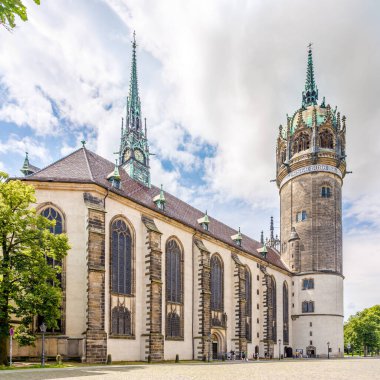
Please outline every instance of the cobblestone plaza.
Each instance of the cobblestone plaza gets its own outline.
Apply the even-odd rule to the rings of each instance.
[[[58,369],[44,369],[5,371],[0,372],[0,380],[7,380],[78,379],[89,380],[179,380],[204,380],[208,379],[227,380],[233,379],[238,380],[258,379],[262,380],[279,379],[289,379],[293,380],[300,379],[316,380],[327,379],[380,379],[380,359],[367,359],[320,360],[294,360],[259,362],[237,362],[201,364],[167,364],[145,365],[112,366],[92,367],[82,367]]]

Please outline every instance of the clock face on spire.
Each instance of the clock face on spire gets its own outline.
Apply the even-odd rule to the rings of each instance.
[[[129,159],[131,155],[131,151],[130,149],[126,149],[126,151],[124,153],[124,162],[125,162]]]
[[[140,151],[142,150],[136,149],[135,148],[134,153],[135,159],[141,163],[145,164],[144,154]]]

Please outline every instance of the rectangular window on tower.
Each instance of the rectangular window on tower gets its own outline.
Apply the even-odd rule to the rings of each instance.
[[[310,278],[312,279],[303,279],[302,284],[302,290],[314,289],[314,279]]]
[[[307,214],[305,210],[302,211],[298,212],[297,211],[296,218],[296,222],[298,222],[305,221],[307,218]]]
[[[331,196],[331,188],[327,186],[323,186],[321,189],[321,194],[322,198],[330,198]]]

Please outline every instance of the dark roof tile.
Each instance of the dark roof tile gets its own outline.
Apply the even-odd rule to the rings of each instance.
[[[204,216],[203,212],[195,208],[166,192],[165,193],[166,202],[164,211],[158,209],[153,202],[153,197],[159,194],[160,189],[154,185],[150,188],[148,188],[130,178],[124,169],[120,168],[121,184],[121,189],[116,189],[112,187],[106,177],[114,170],[114,164],[93,152],[85,148],[80,149],[61,159],[41,170],[23,179],[26,180],[87,183],[95,183],[114,192],[174,219],[211,236],[221,241],[230,245],[234,244],[230,237],[238,232],[220,221],[210,217],[209,231],[204,231],[197,221],[200,218]],[[257,250],[263,246],[258,242],[243,234],[242,246],[238,248],[262,259],[263,259]],[[286,266],[282,262],[278,253],[269,247],[266,260],[278,267],[287,270]]]

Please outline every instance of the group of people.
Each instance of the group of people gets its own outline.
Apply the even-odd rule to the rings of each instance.
[[[227,359],[230,360],[237,360],[248,361],[248,356],[245,351],[241,352],[237,352],[237,353],[233,350],[232,350],[228,353],[227,354]]]

